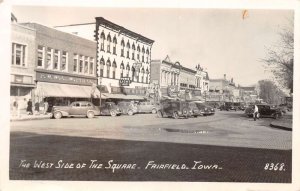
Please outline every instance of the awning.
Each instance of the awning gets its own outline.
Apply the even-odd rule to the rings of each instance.
[[[45,82],[38,82],[37,85],[37,90],[45,97],[63,97],[82,98],[90,98],[92,93],[93,93],[93,97],[98,98],[100,97],[100,94],[98,89],[94,89],[94,92],[92,92],[92,86],[91,86],[71,85],[67,84],[49,83]]]
[[[9,84],[12,86],[19,87],[29,87],[34,88],[35,86],[35,84],[28,84],[14,83]]]
[[[132,95],[118,94],[102,93],[101,96],[101,98],[105,99],[109,99],[109,98],[113,99],[117,99],[132,100],[142,100],[146,99],[142,96]]]

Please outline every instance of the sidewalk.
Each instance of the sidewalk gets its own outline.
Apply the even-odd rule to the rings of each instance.
[[[21,114],[21,116],[19,117],[15,116],[11,116],[10,121],[18,121],[33,120],[49,119],[50,119],[51,115],[51,113],[47,113],[46,115],[42,114],[37,115],[33,115]]]
[[[292,131],[292,114],[287,114],[283,116],[281,116],[283,117],[276,120],[273,120],[270,124],[271,127],[285,130],[290,131]]]

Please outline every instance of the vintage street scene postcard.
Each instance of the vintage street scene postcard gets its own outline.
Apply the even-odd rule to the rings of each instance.
[[[290,190],[300,190],[295,184],[297,142],[296,110],[297,92],[294,65],[297,60],[294,41],[297,10],[293,8],[251,8],[153,7],[122,7],[54,5],[32,5],[12,4],[9,10],[8,30],[7,61],[1,64],[8,68],[7,93],[7,165],[7,181],[28,184],[42,181],[52,185],[68,182],[83,184],[88,187],[89,183],[109,184],[128,183],[139,184],[140,191],[148,183],[157,184],[166,183],[170,185],[178,183],[201,185],[203,183],[220,184],[247,183],[241,190],[251,190],[251,185],[258,185],[255,190],[269,190],[268,186],[273,186],[272,191],[284,186]]]

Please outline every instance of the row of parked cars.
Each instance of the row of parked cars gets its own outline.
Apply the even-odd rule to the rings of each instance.
[[[89,118],[93,118],[94,116],[103,115],[113,116],[113,117],[121,115],[133,115],[137,113],[157,113],[159,117],[163,117],[170,116],[175,118],[184,117],[195,117],[200,116],[211,115],[215,112],[214,108],[199,102],[192,102],[172,100],[166,100],[156,104],[146,101],[135,103],[134,102],[122,101],[117,104],[113,102],[105,102],[100,106],[96,106],[92,103],[87,101],[79,101],[73,102],[67,106],[53,106],[51,113],[53,118],[59,119],[63,117],[85,116]]]

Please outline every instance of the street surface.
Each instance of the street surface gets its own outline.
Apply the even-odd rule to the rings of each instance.
[[[214,116],[210,116],[186,119],[158,118],[153,114],[139,114],[132,116],[121,116],[117,117],[101,116],[93,119],[81,118],[64,118],[59,120],[53,119],[11,122],[10,173],[10,179],[61,180],[80,180],[165,181],[190,181],[243,182],[291,182],[291,164],[292,132],[276,129],[270,127],[271,118],[264,118],[254,122],[252,118],[244,117],[243,112],[225,111],[217,111]],[[85,163],[87,167],[80,169],[70,168],[79,163]],[[37,166],[45,162],[44,168]]]

